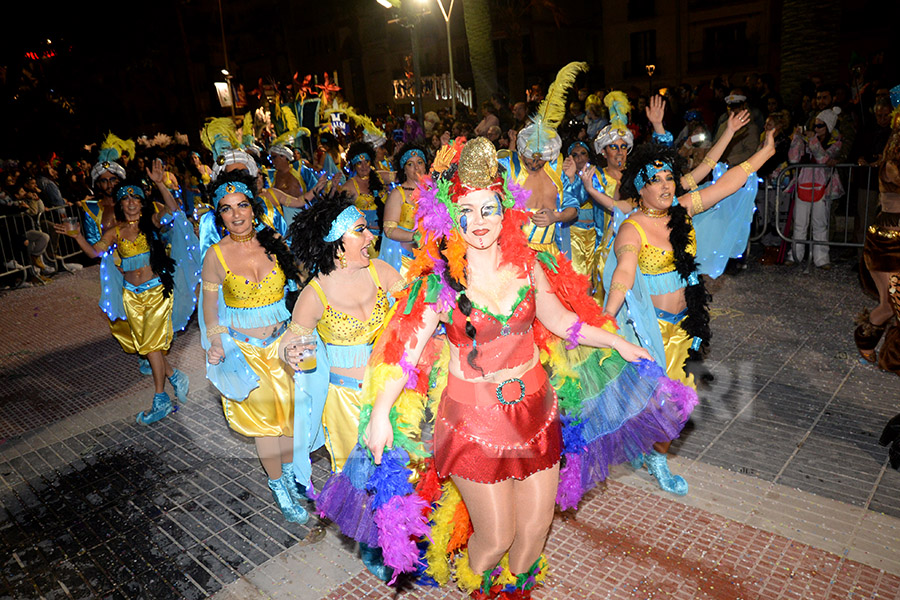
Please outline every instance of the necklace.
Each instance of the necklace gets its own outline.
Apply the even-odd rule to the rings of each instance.
[[[664,209],[660,209],[648,208],[642,202],[638,204],[641,212],[651,218],[662,218],[668,216],[669,212],[668,208]]]
[[[242,243],[248,242],[254,238],[256,232],[251,228],[250,232],[244,235],[240,235],[233,233],[228,233],[233,242]]]
[[[139,220],[135,220],[133,221],[129,221],[126,223],[130,226],[136,226],[139,224]]]

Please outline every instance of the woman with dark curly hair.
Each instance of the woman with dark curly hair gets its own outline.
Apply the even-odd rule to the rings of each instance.
[[[74,239],[90,258],[101,258],[102,294],[100,305],[113,322],[124,319],[129,327],[111,327],[111,331],[126,353],[145,355],[151,366],[155,392],[150,410],[136,415],[137,423],[147,425],[160,420],[177,409],[164,389],[167,377],[179,402],[186,401],[189,384],[188,376],[170,365],[166,357],[175,331],[183,329],[194,310],[197,263],[193,256],[189,256],[187,248],[196,247],[196,238],[174,198],[164,183],[165,172],[160,161],[154,161],[147,174],[156,185],[165,202],[165,209],[158,211],[139,182],[127,180],[119,184],[113,192],[116,226],[106,229],[99,241],[91,246],[79,229]],[[176,261],[166,252],[168,241],[172,242],[173,254],[178,253],[178,285],[176,290]],[[164,239],[162,230],[170,227],[169,240]],[[58,233],[66,233],[63,225],[56,225]],[[113,264],[117,257],[121,264]]]
[[[303,234],[308,243],[293,245],[292,250],[309,275],[295,306],[291,324],[281,343],[281,357],[299,371],[302,347],[295,343],[302,336],[316,335],[321,339],[324,352],[317,353],[316,370],[329,371],[329,381],[321,419],[333,473],[341,472],[356,442],[360,415],[362,380],[373,344],[385,325],[390,303],[389,290],[400,281],[399,273],[384,261],[370,259],[368,250],[374,236],[367,228],[365,217],[346,193],[321,197],[307,210],[298,215],[291,227],[290,234],[294,239]],[[374,550],[362,544],[363,560],[372,573],[384,580],[388,573]],[[311,404],[321,406],[314,398]]]
[[[404,275],[413,258],[413,254],[416,205],[413,196],[421,177],[426,174],[428,165],[425,150],[420,146],[413,144],[405,144],[394,160],[394,169],[397,185],[390,193],[385,205],[383,226],[385,239],[382,241],[380,257]]]
[[[622,179],[621,196],[638,199],[638,206],[621,225],[615,238],[614,249],[617,261],[608,265],[614,267],[608,288],[605,312],[617,316],[637,281],[644,285],[654,308],[664,356],[653,356],[666,370],[668,376],[694,388],[693,377],[684,371],[685,360],[708,346],[710,336],[708,306],[709,296],[700,277],[702,262],[698,264],[698,243],[692,219],[738,191],[747,181],[774,153],[774,138],[770,131],[763,147],[746,161],[722,174],[713,184],[685,193],[681,183],[685,163],[673,148],[652,143],[638,147],[630,154]],[[636,467],[645,462],[664,490],[681,495],[687,494],[687,482],[669,473],[665,454],[670,444],[657,442],[654,451],[633,463]],[[647,338],[638,334],[637,338],[647,345]]]
[[[375,152],[370,144],[363,142],[353,142],[346,153],[346,160],[353,169],[354,173],[341,189],[352,199],[365,216],[368,229],[374,237],[370,251],[370,256],[375,256],[374,249],[378,243],[381,232],[381,224],[384,212],[385,192],[385,185],[381,175],[372,167],[375,163]]]
[[[279,234],[261,222],[263,207],[257,199],[256,180],[244,170],[221,173],[212,186],[216,230],[225,236],[205,252],[202,274],[203,287],[201,324],[204,336],[202,340],[208,359],[207,376],[221,393],[224,413],[230,427],[243,435],[254,438],[259,459],[268,476],[268,485],[285,519],[292,522],[305,523],[308,517],[292,474],[294,384],[291,370],[286,368],[278,356],[278,344],[286,331],[291,316],[286,301],[287,287],[298,279],[298,271],[288,248]]]

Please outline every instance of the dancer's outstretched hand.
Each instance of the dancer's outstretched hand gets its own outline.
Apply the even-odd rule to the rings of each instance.
[[[642,359],[653,360],[650,354],[646,349],[629,342],[623,338],[620,342],[616,342],[614,348],[623,358],[629,362],[636,362]]]
[[[373,410],[371,418],[363,436],[367,447],[372,453],[374,461],[376,465],[381,464],[382,455],[386,447],[389,451],[393,446],[393,430],[388,415],[379,413]]]

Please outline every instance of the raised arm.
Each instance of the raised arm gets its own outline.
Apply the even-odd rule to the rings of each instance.
[[[157,189],[164,200],[165,210],[159,213],[154,213],[154,224],[159,226],[159,218],[169,213],[173,213],[182,209],[164,183],[166,173],[161,159],[152,160],[151,167],[145,170],[150,180],[155,184]]]
[[[665,100],[662,96],[654,95],[649,100],[648,106],[646,108],[646,115],[653,128],[654,133],[661,136],[667,134],[663,124],[663,120],[665,111]]]
[[[569,331],[580,319],[578,315],[566,309],[559,300],[553,290],[542,268],[535,268],[536,303],[536,318],[553,333],[559,337],[566,339],[569,335]],[[616,334],[597,327],[584,324],[579,328],[578,343],[594,347],[615,349],[625,360],[632,362],[642,359],[652,360],[650,354],[644,349],[629,342]]]
[[[617,259],[617,265],[612,277],[609,290],[606,296],[606,305],[603,311],[612,316],[616,316],[624,303],[626,291],[633,287],[638,263],[638,258],[642,242],[638,231],[626,221],[620,228],[615,238],[614,249]]]
[[[722,135],[709,150],[701,163],[689,173],[680,178],[683,189],[692,190],[710,173],[725,151],[737,131],[746,125],[750,119],[749,110],[742,111],[730,114],[726,123],[726,127]]]
[[[767,131],[764,146],[743,163],[728,170],[723,175],[716,183],[700,190],[696,190],[679,198],[679,201],[691,215],[695,215],[708,209],[723,199],[734,193],[743,186],[749,176],[761,167],[773,156],[775,151],[774,138],[774,130]]]

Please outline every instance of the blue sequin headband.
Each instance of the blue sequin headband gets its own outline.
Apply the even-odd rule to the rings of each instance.
[[[672,166],[666,162],[657,160],[644,166],[635,177],[635,187],[638,192],[658,173],[662,171],[669,171],[674,173]]]
[[[116,193],[116,200],[122,200],[126,196],[132,196],[138,198],[145,199],[145,194],[143,189],[139,186],[126,186],[119,189]]]
[[[567,151],[567,155],[571,155],[572,151],[576,146],[580,146],[584,148],[588,153],[589,155],[590,151],[587,145],[583,142],[579,140],[574,142],[568,147]]]
[[[217,187],[213,195],[214,203],[216,207],[225,195],[235,193],[240,193],[246,196],[249,200],[254,200],[254,195],[245,183],[239,182],[226,182]]]
[[[424,152],[419,149],[414,148],[407,151],[401,156],[400,165],[402,169],[413,155],[417,156],[422,159],[423,163],[427,164]]]
[[[373,160],[371,156],[369,156],[368,152],[360,152],[352,157],[349,162],[353,165],[355,165],[365,158],[370,164]]]
[[[354,204],[344,209],[334,220],[328,233],[323,239],[326,242],[333,242],[341,238],[357,220],[365,216]]]

